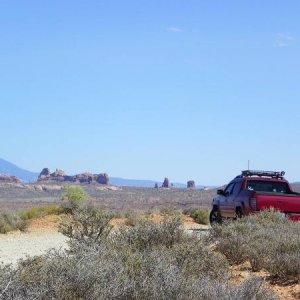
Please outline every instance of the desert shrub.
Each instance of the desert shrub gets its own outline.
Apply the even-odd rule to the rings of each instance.
[[[161,209],[160,210],[160,214],[163,216],[180,216],[181,214],[181,212],[180,211],[173,208],[163,208]]]
[[[239,300],[240,299],[245,299],[266,300],[270,299],[274,300],[279,298],[278,297],[270,291],[265,288],[263,279],[253,276],[244,281],[241,285],[237,288],[232,289],[230,294],[231,294],[229,299]]]
[[[132,227],[136,225],[138,221],[138,219],[137,214],[133,212],[128,212],[130,213],[126,213],[125,216],[126,220],[125,218],[125,224],[126,226],[130,226]]]
[[[18,215],[11,213],[0,213],[0,233],[4,234],[10,231],[16,230],[25,231],[27,227],[27,222],[21,219]]]
[[[261,280],[257,278],[252,278],[239,286],[231,285],[225,276],[221,277],[214,277],[206,273],[205,263],[216,263],[212,253],[205,258],[200,269],[196,270],[197,263],[201,261],[202,254],[197,252],[200,257],[187,255],[186,259],[190,260],[189,264],[176,263],[176,257],[173,253],[174,248],[166,248],[156,249],[150,252],[129,252],[125,247],[121,251],[110,244],[95,244],[91,246],[84,244],[77,244],[77,252],[71,255],[65,252],[52,251],[42,256],[28,259],[21,261],[15,271],[9,267],[5,270],[0,268],[0,297],[4,299],[205,299],[209,300],[226,299],[253,299],[262,300],[277,299],[274,295],[265,289]],[[194,268],[189,272],[190,265]],[[215,266],[224,268],[219,264]],[[189,248],[188,243],[184,247]]]
[[[217,250],[223,254],[228,258],[231,263],[235,264],[239,264],[244,262],[247,260],[248,242],[251,238],[249,232],[249,231],[254,229],[251,227],[245,226],[246,223],[241,224],[240,221],[234,222],[236,223],[231,222],[225,223],[221,226],[213,226],[210,233],[210,237],[213,241],[217,241]]]
[[[193,218],[197,223],[205,225],[209,224],[209,210],[205,208],[201,209],[188,209],[183,212],[185,214]]]
[[[160,245],[163,245],[167,247],[172,247],[175,243],[180,241],[184,236],[184,231],[180,217],[172,217],[170,218],[166,218],[162,221],[158,223],[152,220],[148,219],[142,219],[137,222],[134,227],[130,228],[125,227],[121,228],[117,234],[116,232],[115,238],[126,241],[135,248],[139,250],[147,249],[150,250]]]
[[[28,210],[22,211],[17,215],[19,215],[21,219],[26,220],[43,216],[50,215],[58,215],[62,213],[63,212],[63,208],[57,205],[47,205],[49,206],[35,207]]]
[[[225,257],[217,252],[213,252],[200,240],[193,237],[185,237],[185,239],[176,244],[165,252],[174,259],[173,264],[177,265],[185,276],[199,276],[199,274],[203,274],[200,276],[207,276],[211,278],[220,279],[227,279],[227,273],[229,264]]]
[[[62,202],[63,200],[62,206],[67,213],[73,213],[74,210],[81,207],[86,205],[88,196],[87,194],[82,187],[78,186],[66,185],[64,188],[64,192],[62,196]]]
[[[59,228],[60,232],[72,239],[77,241],[86,242],[100,242],[102,239],[107,237],[110,232],[112,228],[110,222],[113,217],[113,213],[104,209],[92,206],[93,205],[85,205],[87,206],[78,207],[74,209],[72,214],[67,214],[61,224]]]
[[[288,219],[284,217],[286,216],[285,215],[279,211],[274,209],[275,208],[269,208],[271,209],[259,211],[259,214],[250,216],[250,220],[254,219],[253,220],[262,224],[271,222],[279,224],[283,223],[287,223]]]
[[[230,222],[226,223],[221,226],[214,226],[209,237],[216,242],[216,249],[225,255],[231,263],[238,264],[246,261],[250,261],[252,269],[256,271],[263,269],[267,270],[270,274],[283,280],[289,279],[294,280],[300,279],[300,235],[299,237],[300,226],[300,222],[294,222],[282,217],[281,213],[274,211],[265,211],[257,215],[243,218],[234,222]]]

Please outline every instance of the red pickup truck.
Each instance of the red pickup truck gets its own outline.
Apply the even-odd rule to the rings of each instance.
[[[255,171],[245,170],[247,171],[242,171],[242,174],[238,176],[229,183],[224,190],[222,189],[218,190],[217,195],[213,200],[213,207],[210,214],[210,223],[221,223],[223,218],[234,218],[234,219],[257,212],[261,210],[273,208],[282,212],[289,218],[293,220],[300,220],[300,194],[293,192],[287,180],[284,179],[285,172]]]

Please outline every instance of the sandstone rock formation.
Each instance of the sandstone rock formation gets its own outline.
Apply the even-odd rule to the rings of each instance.
[[[13,183],[20,184],[21,182],[21,180],[15,176],[11,176],[3,174],[0,174],[0,183]]]
[[[72,176],[70,175],[66,175],[64,171],[62,170],[56,169],[56,171],[52,173],[51,174],[49,168],[44,168],[41,172],[38,178],[38,181],[42,182],[47,181],[64,182],[68,182],[89,183],[97,183],[107,185],[109,182],[109,178],[108,174],[104,173],[100,174],[85,173],[77,174]]]
[[[109,182],[109,178],[108,174],[104,173],[100,174],[98,174],[98,176],[96,180],[98,183],[107,185]]]
[[[195,182],[194,180],[191,180],[187,182],[187,188],[189,188],[194,189],[196,187]]]
[[[66,175],[64,171],[62,170],[56,169],[56,171],[51,174],[51,176],[56,177],[64,177]]]
[[[40,176],[50,176],[50,172],[49,168],[45,168],[41,171]]]
[[[78,174],[74,176],[72,181],[82,183],[91,183],[96,181],[96,175],[95,175],[91,173],[80,173],[82,174]],[[70,179],[72,179],[71,177]]]
[[[169,188],[170,187],[170,183],[168,178],[165,178],[163,183],[162,186],[164,188]]]

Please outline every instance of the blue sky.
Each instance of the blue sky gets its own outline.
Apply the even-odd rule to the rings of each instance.
[[[300,1],[201,1],[197,0],[123,1],[36,1],[0,1],[0,129],[1,143],[0,156],[30,170],[39,171],[44,167],[61,168],[70,173],[86,171],[106,172],[111,175],[129,178],[162,180],[167,175],[171,181],[186,181],[193,178],[198,184],[215,185],[225,183],[247,166],[247,160],[251,159],[251,167],[257,169],[286,170],[288,179],[292,181],[300,180],[300,124],[299,120],[300,102]]]

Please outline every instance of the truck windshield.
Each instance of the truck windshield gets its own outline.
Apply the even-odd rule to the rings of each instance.
[[[286,194],[290,193],[290,191],[287,183],[285,182],[279,182],[252,180],[248,180],[247,183],[247,189],[252,191],[265,192],[283,193]]]

